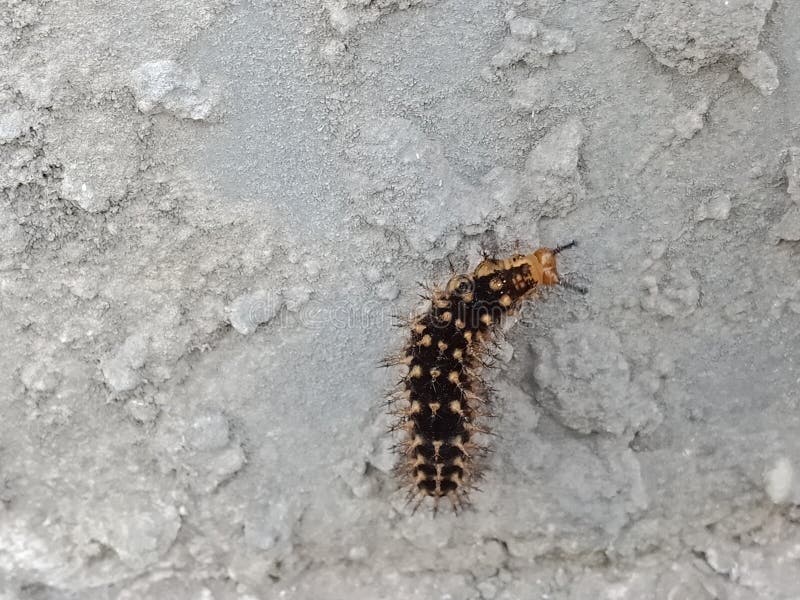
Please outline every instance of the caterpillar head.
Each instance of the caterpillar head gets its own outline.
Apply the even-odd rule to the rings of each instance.
[[[487,258],[480,263],[471,274],[457,274],[448,281],[445,292],[446,297],[456,298],[467,304],[477,301],[483,304],[499,303],[502,308],[511,310],[538,286],[549,286],[562,284],[557,268],[557,254],[566,249],[575,246],[575,241],[553,248],[542,247],[529,254],[516,254],[506,259]],[[584,289],[574,285],[569,286],[583,293]]]
[[[557,270],[556,258],[557,250],[543,247],[538,249],[531,255],[524,257],[531,266],[531,272],[536,273],[535,266],[532,261],[534,260],[538,261],[540,272],[539,278],[536,283],[542,285],[556,285],[560,282]]]
[[[538,285],[556,285],[560,281],[557,269],[556,254],[561,250],[543,247],[530,254],[525,255],[517,254],[508,259],[486,259],[477,266],[473,274],[474,279],[481,279],[488,278],[490,288],[494,291],[513,291],[515,296],[523,295]]]

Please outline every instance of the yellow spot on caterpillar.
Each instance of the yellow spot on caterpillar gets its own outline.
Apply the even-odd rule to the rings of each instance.
[[[426,326],[420,323],[418,323],[413,328],[415,333],[420,334],[424,333],[426,329]]]
[[[437,344],[438,348],[440,352],[444,352],[446,350],[448,346],[445,342],[440,340]]]
[[[508,294],[503,294],[505,295],[502,295],[499,301],[502,306],[507,308],[511,306],[513,302],[511,298]]]
[[[418,344],[425,347],[429,347],[431,345],[432,341],[430,334],[425,334],[421,339]]]
[[[463,294],[462,298],[465,303],[469,303],[473,302],[474,298],[474,293],[470,292]]]
[[[440,450],[443,444],[443,441],[439,440],[433,442],[434,452],[434,458],[435,460],[440,458]]]
[[[453,358],[458,361],[462,360],[463,354],[463,353],[462,349],[458,348],[457,347],[452,353]]]
[[[413,360],[413,353],[409,351],[405,353],[387,356],[382,362],[382,366],[409,365]]]
[[[460,379],[460,373],[457,371],[451,371],[448,376],[448,380],[452,383],[454,384],[458,384]]]
[[[473,273],[473,277],[477,278],[486,276],[504,268],[502,261],[488,259],[483,261],[478,265]]]
[[[440,315],[440,319],[445,322],[450,322],[452,319],[452,314],[450,311],[446,311]]]
[[[415,366],[411,368],[408,374],[409,379],[410,378],[417,378],[421,377],[423,373],[422,369],[420,365],[415,365]]]
[[[411,415],[417,414],[421,412],[421,406],[419,402],[420,401],[414,400],[408,410],[408,414]]]
[[[438,298],[440,299],[436,299],[433,303],[435,307],[440,308],[447,308],[450,306],[450,302],[447,299],[443,298]]]
[[[430,372],[431,378],[434,379],[438,378],[441,374],[441,370],[437,368],[434,368],[430,370]]]
[[[487,313],[485,313],[481,315],[480,319],[481,323],[482,323],[488,326],[492,324],[492,316]]]
[[[441,407],[441,404],[438,402],[434,402],[429,404],[430,409],[433,415],[436,415]]]
[[[503,288],[503,283],[501,279],[499,277],[495,277],[490,280],[489,285],[491,290],[494,291],[498,291]]]
[[[436,474],[434,477],[435,486],[435,490],[436,496],[441,496],[442,494],[441,484],[443,480],[442,473],[443,464],[439,463],[435,465],[436,470]]]
[[[450,402],[449,407],[450,411],[461,416],[463,416],[463,409],[462,409],[460,401],[456,400],[454,400]]]
[[[470,343],[472,340],[473,335],[471,331],[465,331],[463,335],[463,336],[467,343]]]
[[[465,327],[465,323],[464,321],[460,319],[456,319],[455,324],[456,328],[461,329],[462,329]]]

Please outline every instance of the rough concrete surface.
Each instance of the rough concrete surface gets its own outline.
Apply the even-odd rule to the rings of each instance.
[[[800,582],[800,4],[792,0],[115,0],[0,0],[0,600],[512,599],[799,599]],[[393,459],[381,399],[398,374],[375,368],[380,357],[401,348],[405,334],[390,318],[419,308],[418,281],[443,281],[450,267],[473,267],[483,250],[500,253],[574,239],[581,245],[562,256],[562,270],[589,293],[550,289],[508,324],[491,380],[498,414],[489,469],[469,512],[411,513],[391,474]]]

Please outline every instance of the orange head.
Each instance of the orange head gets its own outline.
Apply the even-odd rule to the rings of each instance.
[[[562,251],[575,245],[575,241],[564,245],[553,248],[542,247],[527,255],[516,254],[506,259],[485,259],[475,269],[470,280],[475,282],[471,285],[481,288],[481,281],[487,281],[491,291],[500,294],[508,294],[514,303],[519,299],[523,298],[537,286],[562,284],[557,268],[556,256]],[[456,277],[448,287],[448,291],[452,291],[449,286],[456,286]],[[569,286],[580,291],[584,290],[576,286]]]
[[[526,267],[524,280],[530,285],[554,285],[560,283],[556,265],[556,255],[561,250],[543,247],[530,254],[526,255],[517,254],[507,259],[486,259],[477,266],[473,274],[476,278],[488,276],[503,272],[507,273],[517,270],[521,267]]]
[[[553,249],[543,247],[538,249],[531,255],[525,257],[531,265],[531,270],[538,285],[555,285],[559,283],[559,276],[557,270],[556,256],[557,252]],[[538,269],[536,266],[535,262],[538,262]]]

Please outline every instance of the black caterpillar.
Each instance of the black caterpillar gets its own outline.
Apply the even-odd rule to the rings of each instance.
[[[490,432],[483,419],[490,414],[488,392],[479,375],[494,328],[504,316],[514,312],[539,286],[560,284],[555,255],[576,244],[572,242],[554,249],[541,248],[528,255],[516,254],[507,259],[485,258],[472,273],[452,276],[444,289],[430,290],[430,310],[410,320],[411,336],[403,352],[388,360],[386,364],[403,364],[408,368],[393,402],[396,421],[391,430],[403,432],[404,438],[397,447],[400,455],[395,471],[409,488],[409,503],[416,498],[415,510],[426,497],[432,497],[435,511],[442,497],[447,497],[456,512],[468,502],[468,495],[481,475],[479,459],[488,449],[476,438]]]

